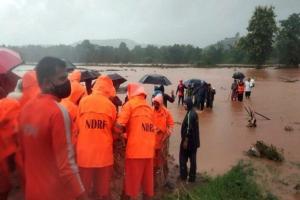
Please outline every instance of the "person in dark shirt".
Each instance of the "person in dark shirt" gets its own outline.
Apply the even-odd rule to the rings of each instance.
[[[205,101],[207,92],[207,85],[203,85],[196,87],[194,90],[195,100],[194,104],[197,109],[202,111],[204,108]]]
[[[187,180],[187,176],[189,182],[194,182],[196,178],[196,171],[197,167],[196,162],[196,156],[197,150],[200,146],[200,139],[198,116],[194,109],[193,108],[193,103],[191,98],[187,98],[184,102],[185,110],[186,108],[187,112],[183,121],[181,128],[181,136],[180,151],[179,155],[180,167],[180,177],[183,181]],[[190,169],[188,174],[187,165],[188,160],[190,160]]]
[[[208,86],[206,98],[206,107],[209,108],[213,108],[213,105],[214,97],[216,93],[215,89],[211,87],[211,84],[208,84]]]
[[[162,85],[158,86],[160,87],[155,86],[154,93],[152,96],[152,98],[156,96],[159,93],[161,93],[163,97],[163,103],[166,108],[167,106],[167,102],[170,101],[168,102],[173,103],[175,101],[175,97],[173,89],[171,92],[171,96],[165,93],[164,86]]]

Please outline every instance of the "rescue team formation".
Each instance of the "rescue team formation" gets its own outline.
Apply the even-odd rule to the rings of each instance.
[[[164,105],[164,92],[158,92],[152,99],[152,108],[146,101],[147,95],[142,85],[135,83],[129,83],[127,87],[127,100],[118,114],[117,107],[112,100],[116,95],[116,90],[111,79],[104,75],[98,77],[89,96],[85,89],[80,83],[81,75],[80,71],[75,70],[68,75],[65,62],[57,58],[44,56],[33,70],[26,72],[22,80],[22,95],[5,95],[1,89],[0,110],[0,199],[7,199],[12,188],[10,180],[12,166],[16,167],[20,175],[20,181],[25,200],[43,199],[47,200],[90,199],[112,199],[111,190],[111,182],[113,173],[114,159],[113,145],[116,140],[123,141],[126,148],[124,174],[124,186],[121,199],[138,199],[141,190],[143,199],[150,199],[154,196],[157,180],[157,172],[161,172],[164,178],[163,185],[168,183],[168,166],[167,162],[169,138],[173,131],[174,122],[171,114]],[[180,162],[180,174],[183,181],[189,177],[190,182],[195,181],[196,169],[196,151],[200,144],[199,137],[198,118],[191,105],[191,100],[188,100],[187,113],[183,123]],[[186,163],[191,158],[191,170],[188,177]],[[182,103],[184,90],[182,84],[179,93]]]

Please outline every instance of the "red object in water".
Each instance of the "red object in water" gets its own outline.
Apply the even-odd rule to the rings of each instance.
[[[19,53],[16,52],[12,50],[5,48],[0,48],[0,74],[2,74],[6,73],[11,70],[15,67],[23,63],[23,61]]]

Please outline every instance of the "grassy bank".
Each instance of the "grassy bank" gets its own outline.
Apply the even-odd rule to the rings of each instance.
[[[254,180],[253,173],[254,170],[251,165],[240,162],[229,171],[225,174],[212,179],[208,179],[208,181],[203,183],[195,184],[194,186],[182,184],[179,184],[178,187],[173,194],[167,195],[161,199],[168,200],[276,200],[277,198],[271,194],[265,192],[258,186]]]

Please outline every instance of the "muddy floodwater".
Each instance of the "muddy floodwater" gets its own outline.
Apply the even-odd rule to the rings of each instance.
[[[212,175],[222,174],[228,170],[241,159],[245,158],[244,151],[248,150],[250,146],[258,140],[262,140],[268,144],[272,144],[279,148],[283,148],[286,162],[300,163],[300,81],[294,82],[285,82],[284,79],[300,79],[300,69],[246,69],[222,68],[218,69],[178,68],[138,68],[116,67],[88,67],[94,69],[101,70],[101,74],[119,73],[129,81],[123,84],[125,85],[129,82],[137,82],[144,74],[151,73],[163,74],[170,79],[173,85],[165,87],[166,92],[170,94],[171,90],[176,91],[177,84],[180,79],[185,80],[193,78],[198,78],[212,84],[216,91],[214,106],[212,110],[205,109],[205,112],[199,113],[200,133],[201,146],[197,155],[197,168],[200,173],[207,172]],[[251,99],[243,102],[232,102],[230,99],[230,87],[233,80],[231,77],[235,70],[241,71],[248,77],[253,77],[256,83],[251,95]],[[180,136],[180,125],[186,113],[182,106],[177,106],[177,97],[174,103],[168,103],[168,108],[173,115],[175,123],[175,127],[170,144],[170,152],[178,160]],[[244,109],[244,105],[249,105],[256,111],[270,118],[272,120],[267,120],[257,115],[257,128],[246,128],[248,116]],[[149,95],[148,99],[149,103],[153,89],[153,85],[144,85]],[[285,131],[285,126],[291,126],[293,131]],[[120,94],[120,98],[124,99],[124,94]],[[20,75],[24,72],[16,70]]]
[[[166,75],[173,85],[165,87],[166,92],[176,91],[177,84],[180,79],[185,80],[193,78],[197,78],[202,79],[212,84],[216,91],[214,106],[212,110],[205,109],[205,111],[199,114],[201,146],[197,156],[198,162],[197,170],[201,172],[206,171],[213,174],[219,174],[226,171],[240,159],[244,157],[243,152],[259,139],[272,144],[284,150],[285,159],[296,162],[300,162],[300,82],[289,83],[283,81],[284,78],[291,79],[300,79],[300,69],[245,69],[223,68],[219,69],[187,68],[137,68],[115,67],[87,67],[100,70],[102,74],[118,73],[129,80],[122,85],[126,85],[129,82],[138,82],[143,75],[149,73],[156,73]],[[251,99],[243,102],[232,102],[230,99],[230,87],[233,80],[231,75],[237,70],[243,72],[246,76],[255,78],[256,83],[251,95]],[[171,138],[170,151],[177,159],[179,150],[180,134],[180,125],[186,113],[182,106],[177,106],[177,98],[174,103],[168,103],[168,107],[173,115],[175,123],[176,121],[174,132]],[[257,120],[258,127],[252,129],[246,127],[248,117],[243,105],[249,105],[258,112],[272,119],[266,120],[258,115]],[[149,101],[153,90],[153,85],[144,85],[149,95],[148,99]],[[283,130],[286,125],[293,127],[294,130],[290,132]],[[14,70],[19,74],[23,74],[25,68]],[[124,99],[124,94],[119,95]]]

